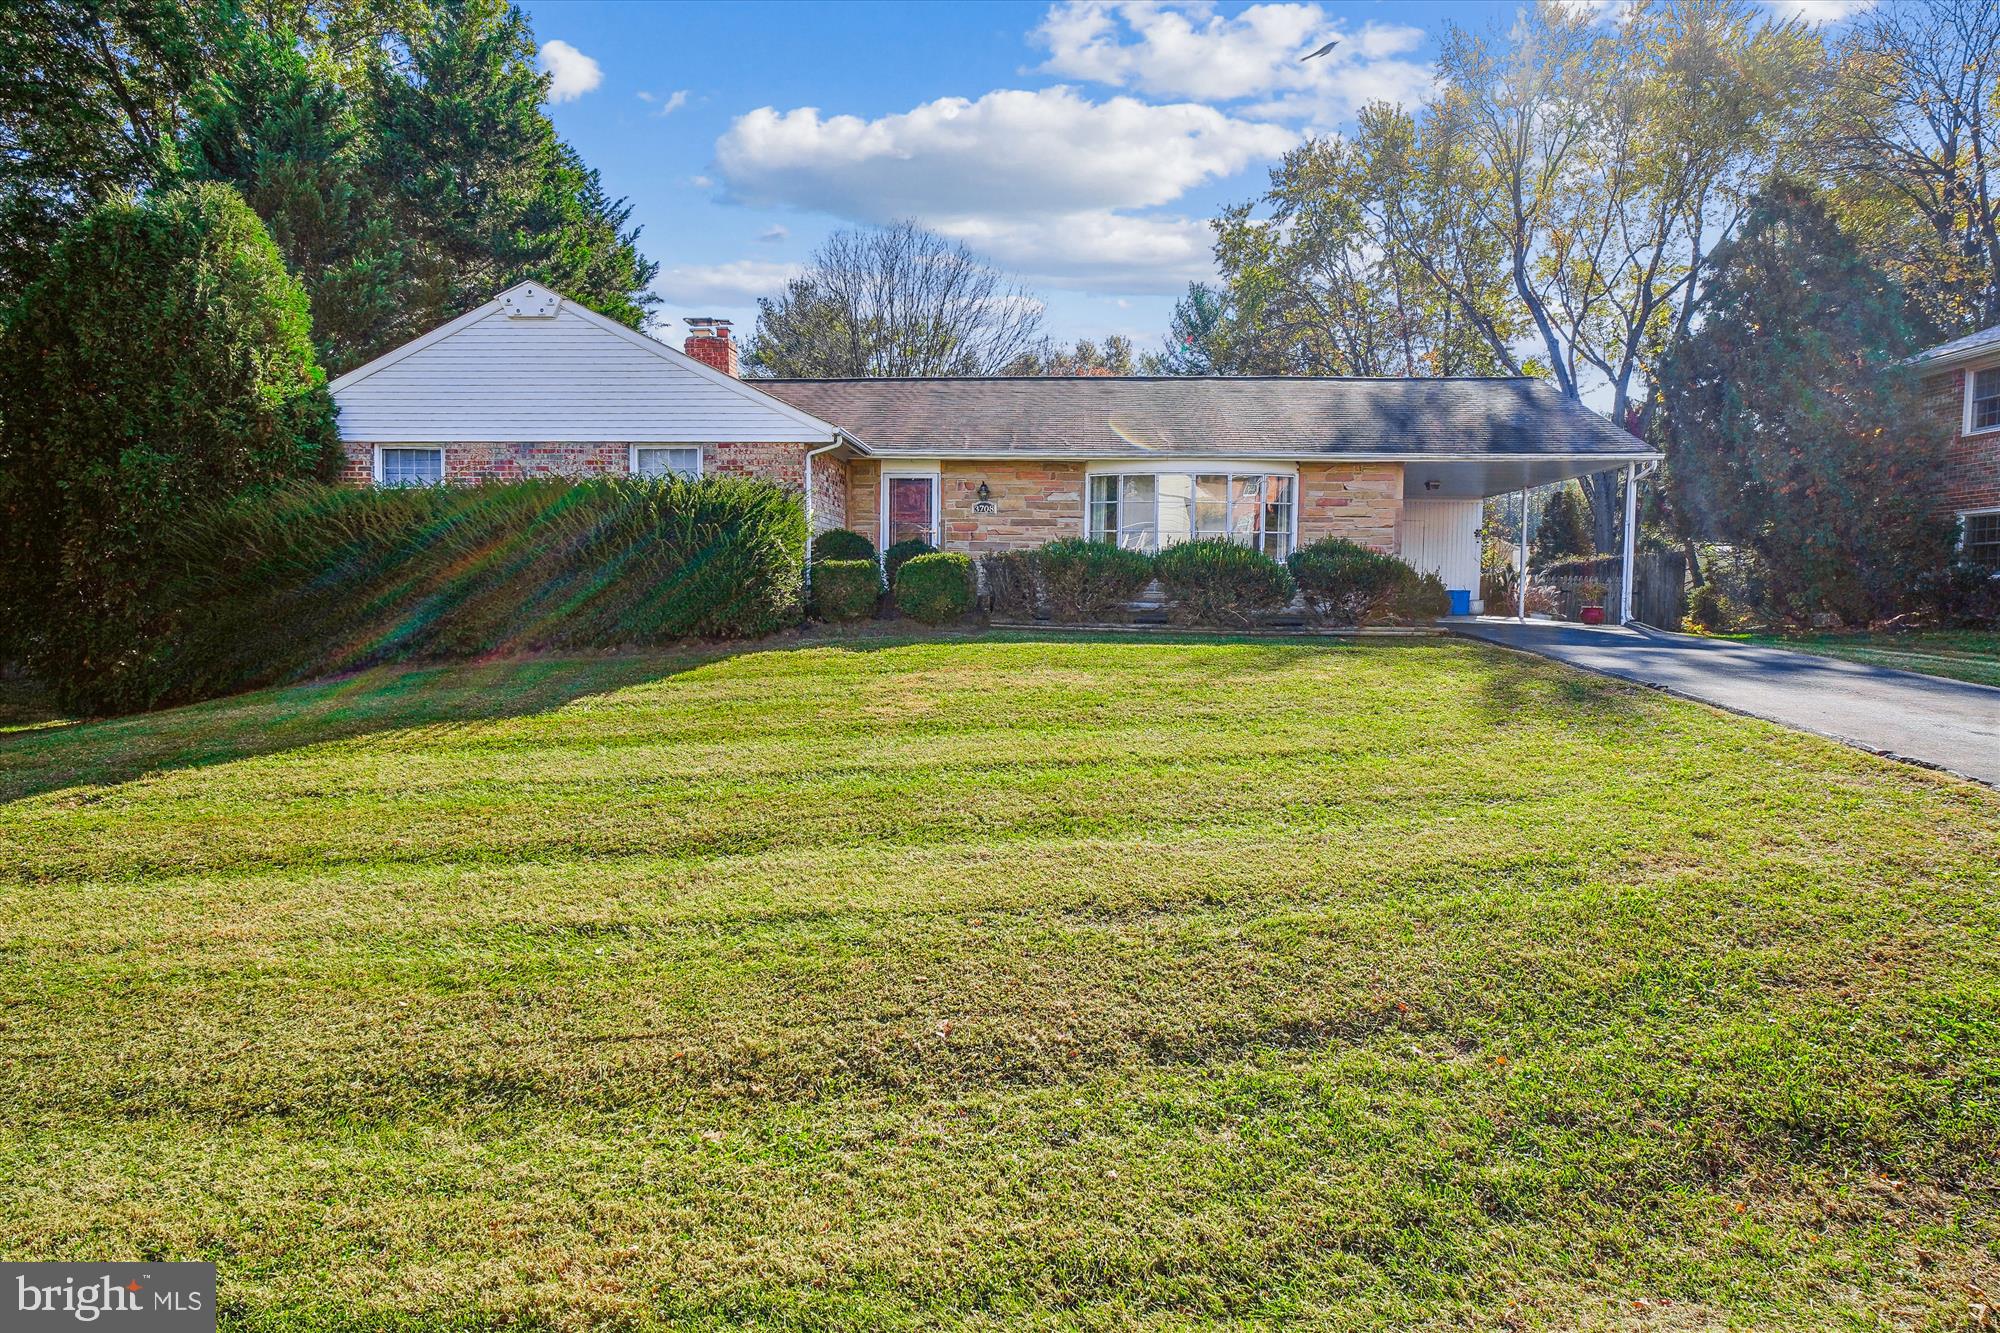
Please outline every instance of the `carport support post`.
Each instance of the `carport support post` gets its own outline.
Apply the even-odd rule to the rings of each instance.
[[[1633,602],[1635,550],[1637,463],[1628,463],[1626,473],[1623,538],[1622,543],[1621,610],[1620,624],[1629,624],[1633,618]]]
[[[1525,621],[1525,601],[1528,573],[1528,489],[1524,487],[1520,492],[1520,519],[1518,533],[1517,589],[1517,618]]]

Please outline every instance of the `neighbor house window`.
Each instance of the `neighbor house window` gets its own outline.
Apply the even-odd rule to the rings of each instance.
[[[884,508],[884,550],[902,541],[915,539],[937,545],[937,493],[938,479],[935,475],[907,476],[890,475],[885,481]]]
[[[379,481],[383,486],[418,486],[439,484],[444,478],[444,452],[442,448],[384,448],[380,450]]]
[[[682,478],[692,480],[701,476],[701,451],[699,447],[634,447],[631,472],[638,477],[652,479]]]
[[[1968,561],[2000,568],[2000,510],[1961,514],[1961,553]]]
[[[1296,530],[1294,480],[1290,475],[1219,473],[1145,473],[1092,475],[1089,493],[1089,531],[1092,538],[1136,550],[1155,551],[1182,541],[1201,538],[1226,538],[1281,559],[1291,551]]]
[[[1968,430],[1976,432],[2000,428],[2000,366],[1974,371],[1969,378],[1969,399]]]

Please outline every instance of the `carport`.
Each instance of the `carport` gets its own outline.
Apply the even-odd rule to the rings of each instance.
[[[1406,463],[1402,556],[1412,567],[1441,574],[1449,588],[1468,582],[1477,601],[1484,503],[1492,497],[1518,495],[1522,517],[1518,537],[1516,605],[1512,608],[1482,607],[1486,614],[1507,614],[1525,620],[1527,552],[1527,497],[1532,490],[1611,470],[1622,470],[1625,478],[1620,571],[1619,623],[1631,622],[1638,483],[1656,471],[1662,454],[1637,447],[1628,455],[1469,455]]]

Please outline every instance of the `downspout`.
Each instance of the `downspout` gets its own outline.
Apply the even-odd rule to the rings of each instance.
[[[841,447],[845,442],[837,431],[831,443],[805,451],[803,462],[804,508],[808,534],[808,544],[803,573],[802,587],[804,595],[809,599],[811,588],[811,544],[816,535],[815,518],[815,498],[812,462],[815,457]]]

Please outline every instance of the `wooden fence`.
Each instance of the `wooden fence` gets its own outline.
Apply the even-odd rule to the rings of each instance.
[[[1686,615],[1685,562],[1680,552],[1641,552],[1636,556],[1637,578],[1634,589],[1633,618],[1644,625],[1678,631]],[[1603,585],[1607,622],[1616,624],[1620,608],[1620,558],[1599,560],[1596,574],[1590,578],[1568,575],[1551,578],[1531,575],[1530,587],[1547,589],[1555,598],[1557,618],[1578,621],[1584,601],[1583,588],[1592,583]],[[1487,607],[1487,614],[1511,614],[1512,607]]]

